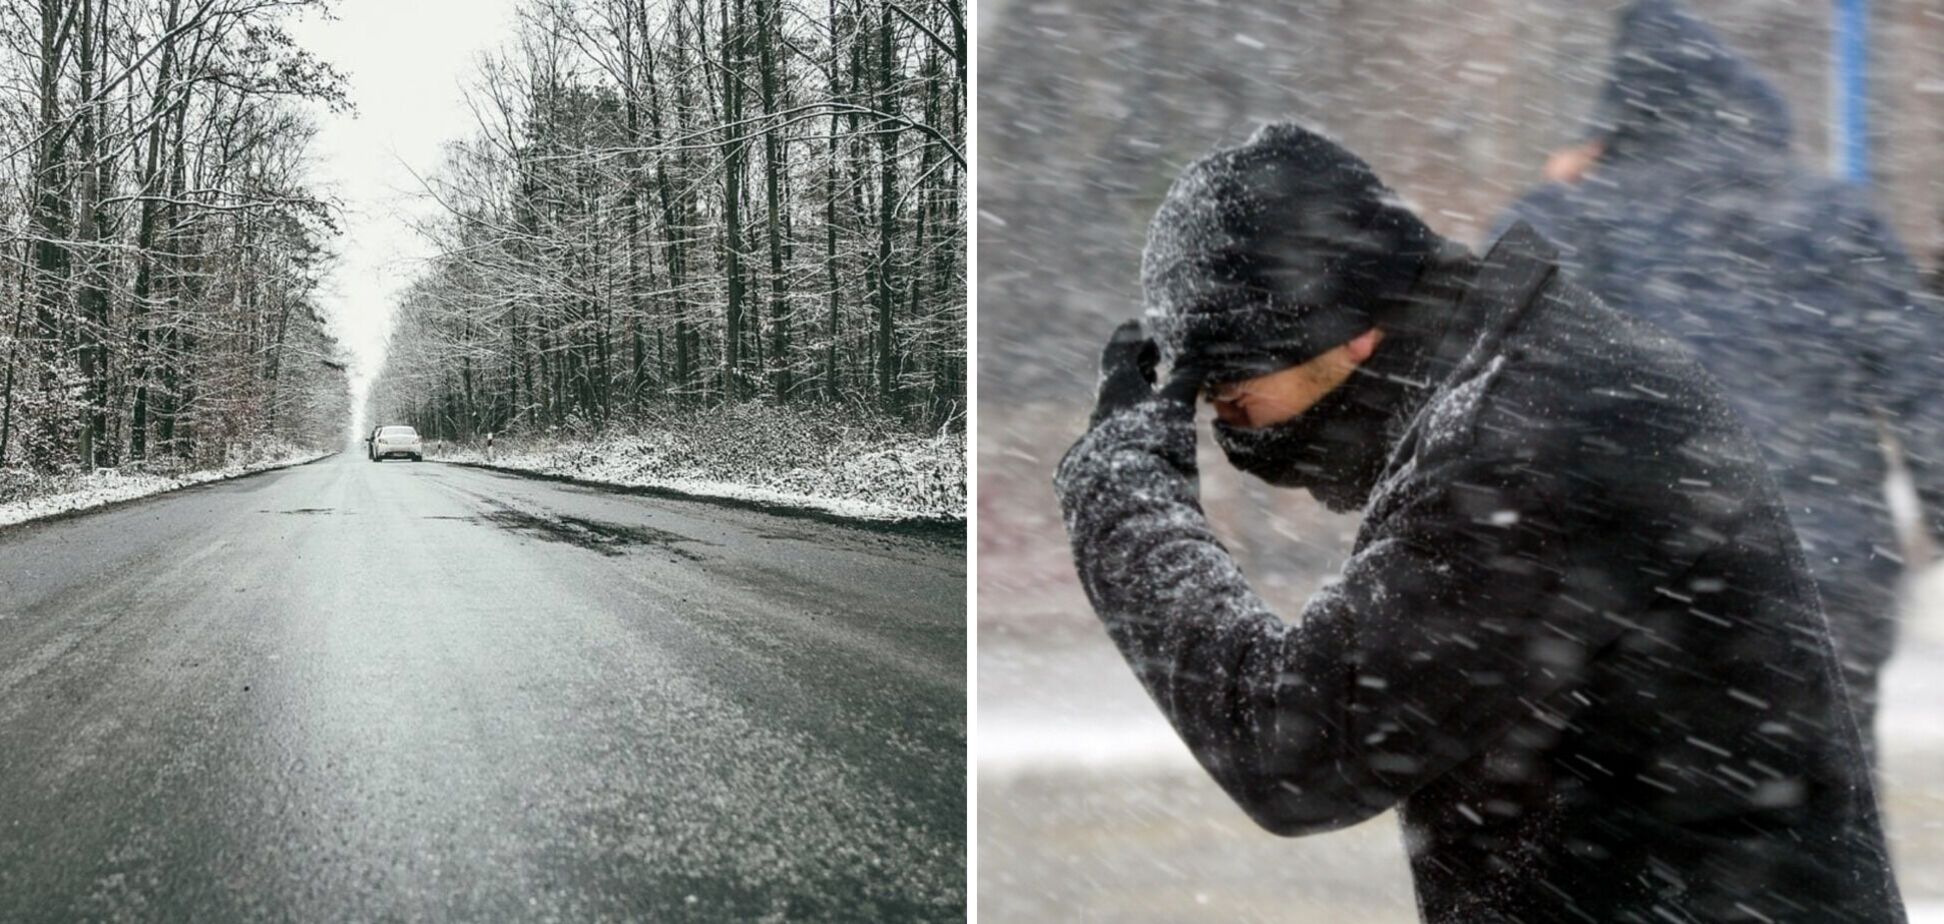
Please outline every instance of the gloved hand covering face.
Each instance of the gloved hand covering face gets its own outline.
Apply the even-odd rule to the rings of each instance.
[[[1165,360],[1202,369],[1219,380],[1251,378],[1306,363],[1382,325],[1393,342],[1371,358],[1371,365],[1293,419],[1258,429],[1217,423],[1215,437],[1235,467],[1281,487],[1306,488],[1334,510],[1358,508],[1383,464],[1404,389],[1398,378],[1412,378],[1426,339],[1395,327],[1424,277],[1433,271],[1444,243],[1385,186],[1366,162],[1326,137],[1296,125],[1268,125],[1240,146],[1219,150],[1186,168],[1154,216],[1142,265],[1147,320]],[[1444,298],[1424,315],[1447,311]]]
[[[1129,320],[1118,327],[1103,350],[1097,398],[1088,429],[1062,459],[1055,476],[1055,491],[1064,509],[1071,511],[1090,506],[1101,493],[1135,489],[1126,480],[1130,454],[1140,459],[1134,467],[1149,469],[1171,482],[1187,484],[1190,491],[1197,476],[1195,461],[1194,400],[1202,385],[1202,376],[1193,369],[1177,368],[1165,386],[1156,389],[1159,349],[1138,321]]]

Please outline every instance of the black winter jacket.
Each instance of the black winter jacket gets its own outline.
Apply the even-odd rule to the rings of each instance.
[[[1267,830],[1290,836],[1330,831],[1397,807],[1406,832],[1422,914],[1430,922],[1903,921],[1875,804],[1825,624],[1792,532],[1751,442],[1706,375],[1669,339],[1558,279],[1551,251],[1527,226],[1516,226],[1485,259],[1435,348],[1435,378],[1407,406],[1343,574],[1287,623],[1266,609],[1210,528],[1197,501],[1192,407],[1155,401],[1104,418],[1065,457],[1055,480],[1081,581],[1117,647],[1206,770]]]

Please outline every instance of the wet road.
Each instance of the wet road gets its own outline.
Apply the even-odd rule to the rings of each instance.
[[[964,899],[964,552],[961,544],[689,501],[632,496],[439,464],[371,463],[353,455],[190,490],[70,520],[0,530],[0,920],[223,920],[962,919]]]

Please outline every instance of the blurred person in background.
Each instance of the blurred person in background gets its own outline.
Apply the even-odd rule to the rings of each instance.
[[[1266,830],[1289,836],[1326,832],[1398,808],[1422,915],[1427,921],[1904,921],[1873,790],[1831,641],[1791,527],[1749,435],[1690,356],[1661,333],[1609,309],[1556,273],[1555,253],[1528,226],[1514,226],[1482,258],[1432,232],[1351,152],[1299,126],[1275,125],[1187,167],[1153,218],[1142,268],[1147,324],[1126,323],[1106,346],[1091,426],[1060,463],[1055,483],[1081,584],[1128,664],[1207,772]],[[1197,500],[1195,398],[1216,404],[1215,439],[1235,467],[1364,518],[1349,562],[1292,624],[1270,612],[1217,539]]]
[[[1791,118],[1780,94],[1712,31],[1669,0],[1640,0],[1621,12],[1609,73],[1584,141],[1555,153],[1544,166],[1547,182],[1515,203],[1497,227],[1524,219],[1560,247],[1566,274],[1616,309],[1650,321],[1684,342],[1722,386],[1766,455],[1799,536],[1837,642],[1867,751],[1872,754],[1880,672],[1894,650],[1898,591],[1906,549],[1886,495],[1885,443],[1900,446],[1921,501],[1907,532],[1937,531],[1944,506],[1944,436],[1937,390],[1944,367],[1944,321],[1936,303],[1919,298],[1916,271],[1885,221],[1869,204],[1864,190],[1801,168],[1790,156]]]

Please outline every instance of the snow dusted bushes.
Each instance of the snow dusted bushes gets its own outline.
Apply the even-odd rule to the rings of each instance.
[[[206,482],[226,479],[261,470],[315,459],[325,453],[279,440],[232,446],[223,465],[195,470],[184,460],[165,457],[138,464],[85,472],[71,468],[57,472],[38,472],[21,465],[0,470],[0,526],[143,497]]]
[[[884,419],[859,418],[855,408],[807,404],[778,407],[750,402],[704,409],[673,409],[646,414],[624,432],[592,433],[566,426],[551,433],[498,438],[489,461],[483,443],[435,445],[430,451],[435,458],[478,462],[624,485],[665,487],[692,493],[816,507],[840,513],[877,518],[964,518],[966,509],[966,444],[963,432],[919,433]]]

